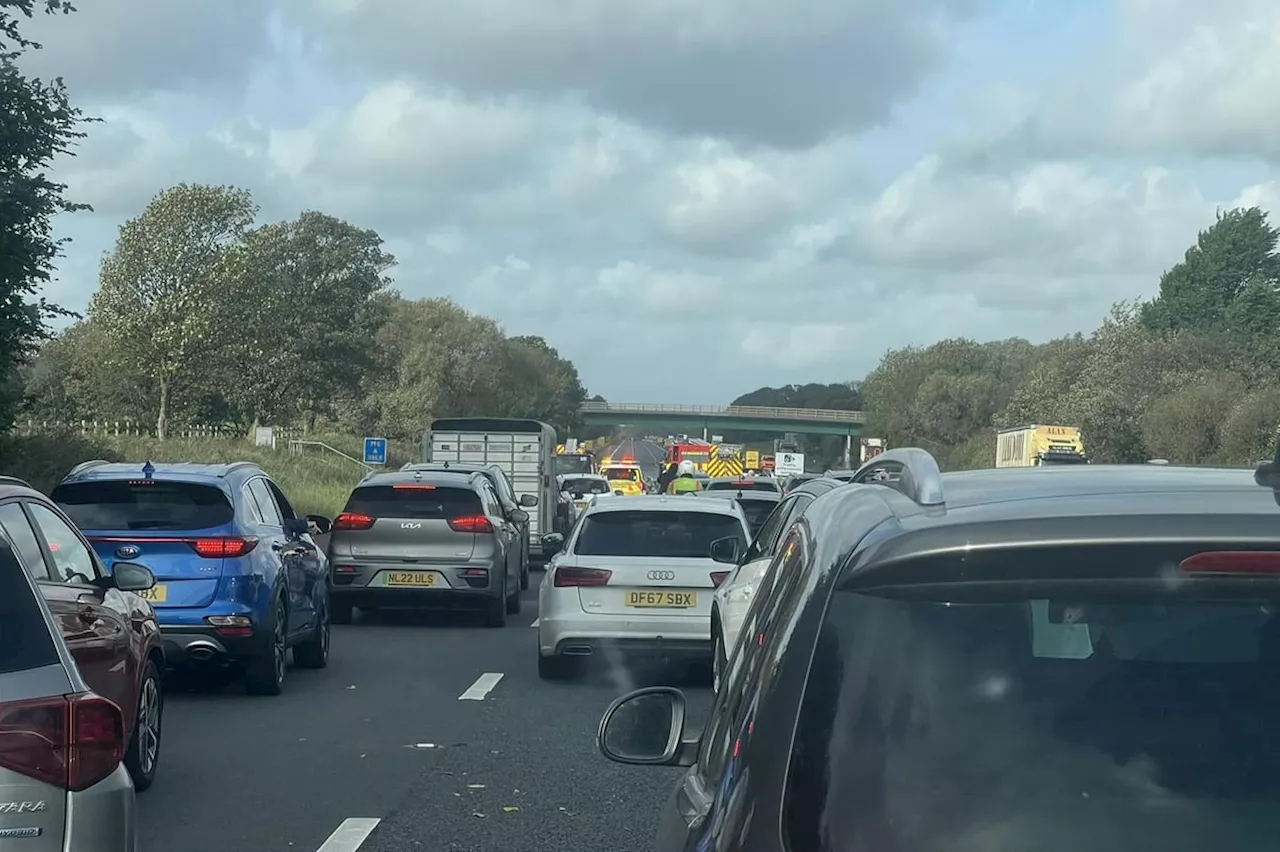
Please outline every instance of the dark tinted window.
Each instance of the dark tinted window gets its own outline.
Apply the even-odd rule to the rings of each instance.
[[[20,503],[12,502],[0,506],[0,527],[30,576],[36,580],[48,580],[50,576],[43,555],[42,547]]]
[[[941,591],[934,600],[906,600],[837,591],[830,605],[806,689],[789,782],[788,836],[791,850],[982,850],[986,852],[1134,852],[1140,850],[1263,852],[1280,836],[1280,741],[1275,731],[1280,688],[1280,599],[1229,603],[1170,598],[1159,604],[1115,603],[1085,597],[1057,600],[995,598],[963,603]]]
[[[707,486],[707,490],[766,491],[777,493],[779,489],[774,481],[770,479],[742,479],[744,480],[720,481],[712,481]]]
[[[27,577],[7,542],[0,540],[0,674],[54,664],[59,660],[54,642],[40,608],[40,604],[30,586]]]
[[[368,486],[355,489],[343,511],[375,517],[442,519],[473,516],[484,514],[480,496],[470,489],[444,486],[416,485],[399,486]]]
[[[223,525],[233,520],[233,508],[227,496],[216,486],[195,483],[158,480],[142,481],[113,480],[64,484],[57,487],[51,495],[81,530],[187,530],[204,529]]]
[[[593,478],[578,478],[564,480],[563,490],[567,493],[594,494],[602,494],[609,493],[610,489],[607,481]]]
[[[770,515],[778,506],[780,502],[773,500],[756,500],[747,498],[738,501],[747,519],[750,530],[753,535],[757,534]]]
[[[737,537],[745,548],[745,536],[740,523],[734,516],[696,512],[649,511],[613,511],[591,514],[587,517],[573,552],[580,555],[689,558],[706,558],[712,541],[729,536]]]
[[[601,472],[607,479],[612,481],[621,480],[628,480],[635,481],[640,478],[640,471],[635,468],[605,468]]]

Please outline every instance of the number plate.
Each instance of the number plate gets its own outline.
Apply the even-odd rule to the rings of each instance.
[[[155,603],[162,603],[167,601],[167,586],[158,584],[151,588],[136,593],[145,600]]]
[[[697,604],[697,594],[693,592],[677,591],[629,591],[626,597],[626,605],[630,607],[643,608],[694,608]]]
[[[391,587],[433,587],[436,583],[436,572],[420,572],[404,571],[402,572],[387,572],[384,576],[384,585]]]

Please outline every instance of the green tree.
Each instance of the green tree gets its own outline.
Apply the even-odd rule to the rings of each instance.
[[[333,415],[336,401],[356,396],[375,364],[375,336],[390,314],[390,280],[385,274],[395,263],[394,257],[383,250],[383,241],[376,231],[360,228],[317,211],[306,211],[295,221],[268,224],[247,234],[245,241],[249,299],[243,305],[236,325],[240,342],[228,350],[224,372],[233,378],[226,386],[229,397],[253,424],[265,418],[301,419],[309,432],[319,413]]]
[[[507,415],[542,420],[553,425],[561,436],[574,435],[580,424],[580,407],[586,396],[576,367],[564,358],[540,336],[516,336],[506,341],[502,382],[507,395],[501,407]]]
[[[59,213],[88,209],[87,205],[71,203],[63,196],[67,186],[49,179],[47,170],[58,155],[71,155],[73,145],[86,134],[77,129],[85,117],[71,105],[62,79],[47,81],[25,77],[16,64],[24,53],[41,47],[20,34],[20,16],[30,18],[38,7],[36,0],[0,0],[0,183],[4,184],[0,199],[0,429],[10,425],[22,395],[15,371],[32,358],[40,341],[48,337],[47,319],[69,313],[35,295],[41,286],[47,283],[65,241],[54,238],[52,220]],[[44,0],[43,7],[47,13],[70,13],[74,8],[64,0]]]
[[[191,395],[199,389],[202,376],[235,342],[246,311],[261,309],[255,293],[247,292],[247,255],[241,242],[257,211],[247,191],[229,187],[182,184],[157,194],[141,215],[121,225],[114,250],[101,260],[100,288],[90,304],[89,315],[108,335],[117,359],[154,383],[157,438],[165,439],[174,397],[183,394]]]

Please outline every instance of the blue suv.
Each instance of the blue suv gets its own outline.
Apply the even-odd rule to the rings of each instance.
[[[243,670],[246,692],[272,696],[281,693],[289,648],[296,666],[319,669],[327,665],[330,641],[329,563],[310,535],[329,533],[330,520],[316,516],[298,517],[280,488],[255,464],[244,462],[225,464],[140,464],[92,461],[76,466],[51,495],[87,537],[110,572],[115,561],[138,562],[150,568],[158,582],[144,594],[157,612],[168,660],[177,667],[234,666]]]

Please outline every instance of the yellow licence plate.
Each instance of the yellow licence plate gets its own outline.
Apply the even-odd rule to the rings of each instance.
[[[697,604],[697,594],[693,592],[677,591],[629,591],[626,597],[626,605],[630,607],[645,608],[694,608]]]
[[[430,587],[435,585],[437,575],[433,572],[417,572],[408,571],[404,572],[389,572],[384,575],[386,586],[401,587]]]
[[[167,601],[167,586],[158,584],[149,589],[137,592],[137,594],[145,600],[155,603]]]

